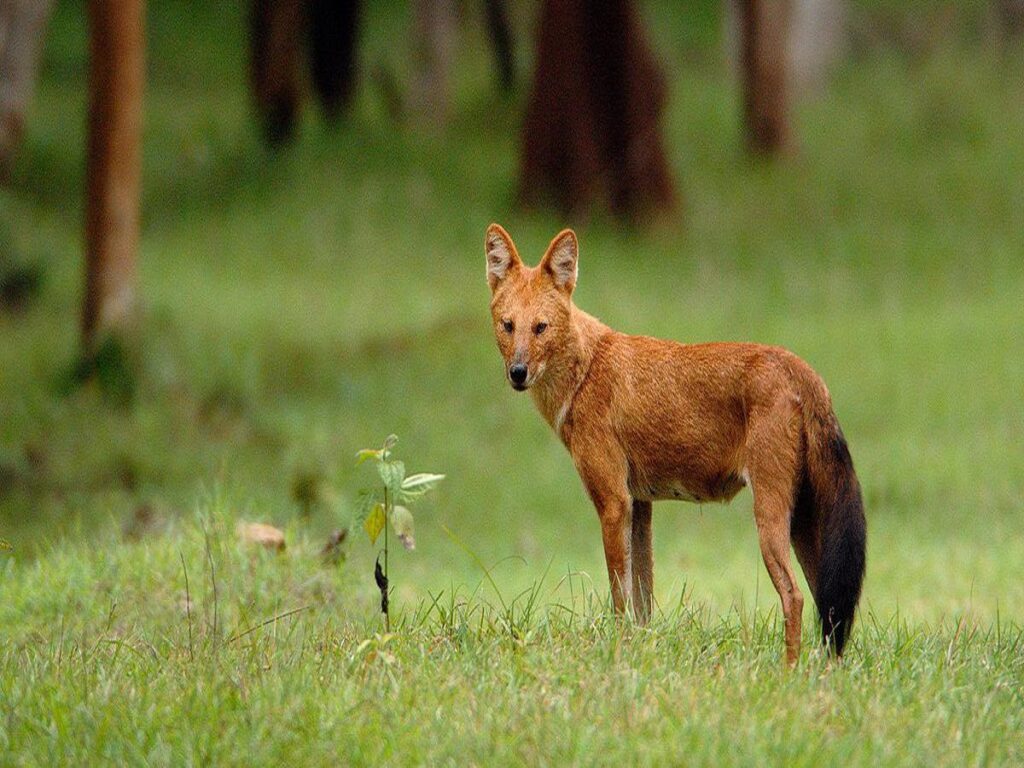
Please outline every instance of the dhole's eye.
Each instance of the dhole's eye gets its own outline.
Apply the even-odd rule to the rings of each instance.
[[[510,320],[503,320],[502,325],[506,333],[512,333],[514,330],[514,323]]]
[[[534,330],[535,335],[539,335],[543,333],[547,329],[548,325],[546,322],[540,322],[535,325]]]

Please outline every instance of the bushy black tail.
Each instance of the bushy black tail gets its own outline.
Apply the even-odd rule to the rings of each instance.
[[[866,524],[860,488],[846,441],[830,405],[819,402],[805,414],[807,445],[806,483],[817,535],[818,549],[817,581],[814,596],[821,621],[823,642],[834,650],[837,656],[841,655],[852,626],[855,610],[860,597],[866,562]]]

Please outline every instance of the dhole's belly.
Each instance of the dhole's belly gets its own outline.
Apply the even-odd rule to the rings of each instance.
[[[724,476],[712,478],[668,478],[642,479],[631,477],[628,485],[631,496],[636,500],[647,501],[676,500],[693,502],[730,501],[746,484],[745,478],[735,473],[730,473]]]

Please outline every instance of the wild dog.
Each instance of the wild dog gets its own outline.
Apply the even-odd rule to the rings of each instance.
[[[567,448],[598,513],[614,609],[622,615],[631,604],[636,621],[645,624],[651,615],[653,586],[651,503],[658,500],[729,501],[747,484],[753,491],[753,509],[763,561],[782,602],[787,663],[794,664],[799,656],[803,599],[790,562],[791,543],[818,608],[823,641],[838,657],[843,653],[860,595],[865,566],[866,526],[859,483],[824,381],[808,364],[786,349],[750,343],[686,344],[617,332],[574,305],[572,298],[578,275],[578,242],[573,230],[563,230],[551,242],[538,267],[525,267],[509,234],[493,223],[484,238],[494,331],[510,385],[517,391],[529,391],[539,411]]]

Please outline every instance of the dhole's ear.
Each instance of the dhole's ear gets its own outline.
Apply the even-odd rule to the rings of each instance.
[[[485,248],[487,267],[487,277],[490,288],[493,292],[510,271],[517,269],[522,263],[510,236],[500,225],[493,223],[488,228],[485,240]]]
[[[552,241],[541,263],[542,268],[551,276],[557,288],[571,294],[576,284],[578,273],[578,243],[575,233],[569,228],[559,233]]]

